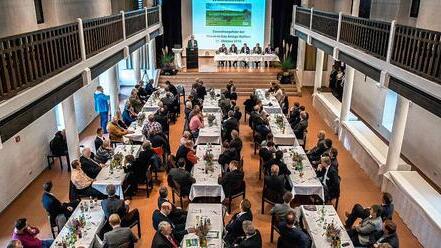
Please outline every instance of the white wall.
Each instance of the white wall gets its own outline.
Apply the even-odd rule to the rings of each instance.
[[[82,132],[97,116],[97,114],[94,110],[94,93],[96,90],[97,85],[98,87],[99,82],[98,78],[92,81],[92,82],[78,90],[78,91],[74,93],[74,102],[76,113],[77,126],[78,132]]]
[[[420,3],[419,13],[416,24],[417,27],[422,28],[438,31],[441,31],[441,22],[438,18],[438,16],[441,12],[441,1],[439,0],[421,0]]]
[[[27,32],[32,31],[38,29],[35,11],[35,6],[33,0],[24,0],[16,1],[4,0],[0,0],[0,7],[1,11],[0,18],[0,37],[4,37]]]
[[[49,148],[49,142],[57,130],[55,116],[55,112],[51,110],[22,130],[16,135],[5,142],[0,150],[0,157],[2,162],[0,164],[0,212],[16,198],[47,166],[46,154],[48,154]],[[20,136],[21,141],[16,144],[15,137]]]

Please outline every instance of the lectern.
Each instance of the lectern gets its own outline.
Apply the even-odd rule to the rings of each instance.
[[[198,68],[198,49],[196,48],[187,48],[186,51],[186,57],[187,69]]]

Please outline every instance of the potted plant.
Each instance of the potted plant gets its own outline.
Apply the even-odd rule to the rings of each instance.
[[[174,61],[174,57],[173,53],[169,52],[169,50],[167,46],[166,47],[162,49],[162,54],[160,59],[161,69],[161,70],[164,75],[175,75],[173,62]]]
[[[283,51],[284,51],[280,65],[282,71],[280,74],[279,72],[277,77],[281,84],[289,84],[294,83],[294,74],[293,69],[295,68],[295,64],[291,56],[291,55],[293,44],[285,43],[284,39],[283,41]]]

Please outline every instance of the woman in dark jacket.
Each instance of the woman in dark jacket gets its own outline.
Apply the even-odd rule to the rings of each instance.
[[[61,155],[66,155],[68,151],[67,144],[66,140],[64,136],[63,131],[57,131],[55,134],[54,138],[50,141],[50,149],[52,154],[54,155],[63,156]]]

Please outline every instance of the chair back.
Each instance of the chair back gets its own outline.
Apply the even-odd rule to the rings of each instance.
[[[245,189],[245,181],[242,180],[242,181],[235,182],[230,185],[230,191],[226,193],[228,193],[228,197],[231,197],[235,195],[243,193]]]
[[[182,84],[178,84],[176,87],[177,91],[180,97],[181,96],[185,96],[185,89],[183,85]]]
[[[95,235],[95,243],[93,247],[97,247],[100,248],[104,247],[104,243],[103,241],[98,234],[97,232]]]
[[[60,231],[58,226],[55,220],[55,218],[52,218],[50,214],[48,212],[47,215],[48,221],[54,240],[59,233],[59,231]]]

